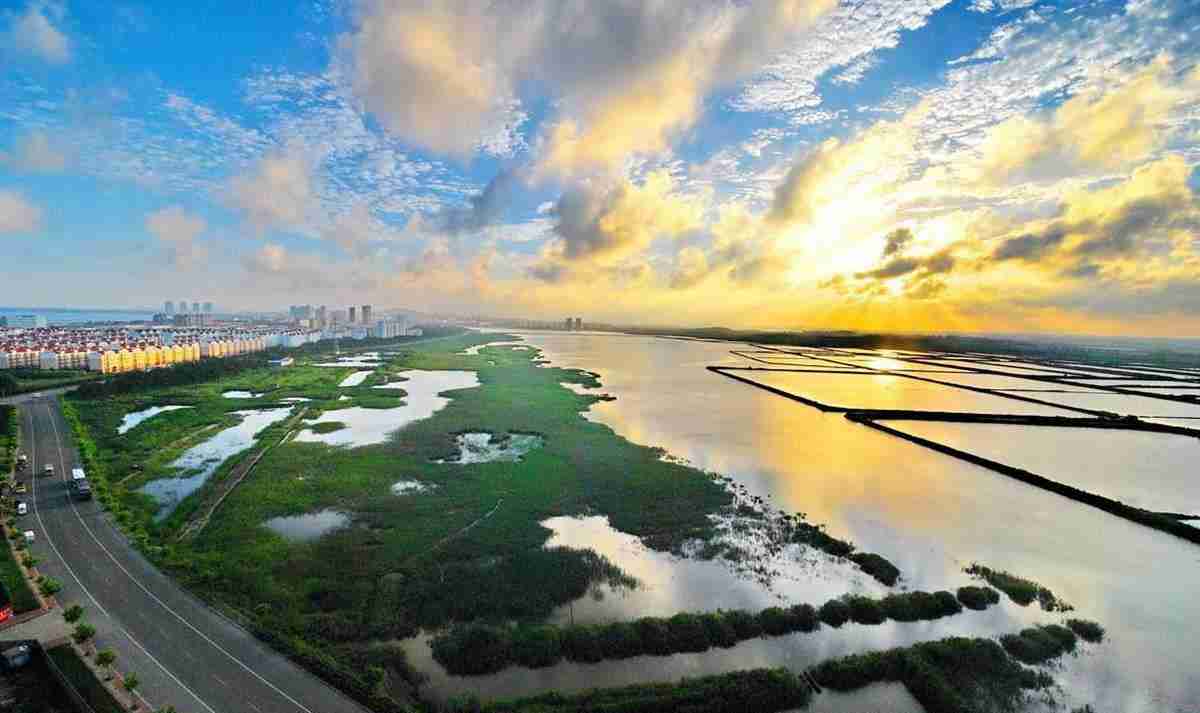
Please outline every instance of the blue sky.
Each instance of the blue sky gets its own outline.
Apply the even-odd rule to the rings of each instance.
[[[237,308],[271,308],[295,302],[353,303],[492,314],[555,315],[562,307],[613,320],[869,328],[898,322],[908,327],[1155,332],[1196,320],[1195,193],[1200,121],[1196,61],[1200,11],[1189,1],[1036,3],[1025,0],[728,0],[685,4],[615,0],[591,3],[371,0],[304,3],[95,3],[21,0],[0,7],[0,255],[8,274],[0,303],[140,307],[188,292]],[[902,252],[886,252],[895,231],[908,231]]]

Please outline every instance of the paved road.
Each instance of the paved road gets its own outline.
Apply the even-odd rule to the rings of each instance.
[[[21,525],[36,532],[35,554],[42,561],[38,569],[64,583],[58,598],[63,605],[80,604],[88,610],[88,619],[97,629],[97,646],[116,651],[119,670],[137,672],[145,700],[156,709],[171,704],[181,713],[363,713],[363,708],[257,641],[252,636],[194,598],[143,558],[108,520],[96,502],[75,502],[68,497],[67,482],[79,459],[71,435],[60,413],[56,396],[50,395],[21,402],[23,446],[31,461],[30,491],[26,496],[33,506]],[[54,465],[54,476],[39,475],[46,464]]]

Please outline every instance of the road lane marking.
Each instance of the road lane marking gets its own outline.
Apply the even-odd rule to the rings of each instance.
[[[31,490],[34,513],[47,543],[70,575],[77,583],[81,589],[99,610],[108,618],[108,613],[91,592],[82,582],[57,548],[41,516],[40,510],[37,506],[37,457],[36,438],[32,435],[36,432],[34,416],[32,408],[25,409],[29,417],[30,435],[29,443],[30,457],[32,471],[30,479],[31,483]]]
[[[152,592],[128,571],[124,566],[99,539],[80,514],[73,500],[69,500],[73,511],[82,526],[96,543],[122,572],[139,588],[166,611],[248,673],[276,692],[282,697],[306,713],[315,713],[311,710],[259,674],[213,640],[175,611]],[[48,409],[60,465],[65,469],[65,462],[62,455],[62,447],[53,410],[58,405],[52,401]]]
[[[52,539],[41,520],[40,513],[36,506],[36,469],[31,479],[34,484],[34,509],[47,541],[75,580],[102,613],[116,624],[116,620],[112,617],[108,613],[76,575],[54,545]],[[185,691],[211,713],[218,713],[181,681],[164,665],[138,642],[125,628],[117,624],[117,629],[121,632]],[[30,408],[29,413],[31,454],[36,454],[36,445],[32,433],[36,430],[33,412]],[[59,447],[59,461],[62,466],[61,447]],[[36,455],[31,455],[31,459],[36,465]],[[53,414],[51,414],[51,422],[53,425]],[[57,445],[57,432],[55,432]]]

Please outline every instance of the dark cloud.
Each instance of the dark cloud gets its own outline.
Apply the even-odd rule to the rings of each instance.
[[[1164,201],[1158,198],[1144,198],[1125,204],[1115,218],[1099,226],[1097,230],[1074,247],[1073,252],[1080,255],[1120,255],[1132,252],[1137,244],[1137,239],[1147,233],[1168,226],[1179,207],[1172,201]]]
[[[597,190],[585,184],[571,188],[564,192],[556,203],[553,213],[558,219],[554,227],[555,232],[563,239],[563,253],[566,258],[573,260],[606,253],[621,247],[622,243],[632,240],[633,235],[607,230],[602,225],[603,218],[620,199],[625,187],[617,186],[607,190]]]
[[[564,281],[568,274],[567,268],[563,264],[552,262],[542,262],[531,267],[527,270],[527,274],[532,278],[543,282],[552,283],[559,283]]]
[[[497,174],[480,193],[469,198],[469,206],[444,210],[433,217],[433,224],[439,230],[452,234],[458,234],[479,230],[497,222],[503,217],[503,213],[521,180],[520,174],[513,170],[506,170]]]
[[[914,239],[914,235],[909,228],[899,228],[885,236],[885,245],[883,251],[883,257],[888,258],[902,253]]]
[[[884,280],[902,276],[913,272],[921,267],[921,262],[915,258],[900,257],[892,259],[880,267],[869,271],[855,273],[855,277],[861,279],[873,279]]]
[[[1057,249],[1071,232],[1071,228],[1064,224],[1055,222],[1040,232],[1032,233],[1027,233],[1017,237],[1008,239],[994,250],[991,257],[994,261],[1018,260],[1033,261]]]

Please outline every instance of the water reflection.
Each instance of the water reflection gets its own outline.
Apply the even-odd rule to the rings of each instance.
[[[349,387],[358,386],[362,384],[366,377],[373,373],[372,369],[371,370],[357,371],[349,375],[339,383],[338,387]]]
[[[887,421],[890,427],[964,450],[1142,508],[1163,512],[1200,513],[1200,480],[1195,477],[1193,465],[1200,462],[1200,439],[1185,436],[1134,431],[1108,430],[1099,433],[1093,428],[1043,428],[1017,425],[898,421]]]
[[[706,371],[706,364],[741,362],[727,353],[735,345],[644,337],[529,332],[527,339],[557,365],[599,372],[604,389],[618,400],[595,404],[587,414],[635,442],[661,447],[699,467],[727,474],[785,509],[806,512],[813,522],[827,523],[832,533],[889,558],[902,570],[911,588],[928,590],[958,586],[961,567],[976,560],[1036,579],[1076,606],[1080,615],[1100,621],[1108,628],[1112,642],[1081,656],[1068,658],[1057,675],[1067,688],[1060,698],[1070,705],[1092,704],[1097,711],[1118,713],[1183,709],[1200,700],[1200,672],[1194,664],[1195,638],[1200,617],[1200,551],[1196,546],[972,465]],[[785,650],[776,658],[761,654],[783,643],[750,642],[758,656],[726,661],[729,668],[776,664],[789,658]],[[663,679],[675,672],[697,673],[698,664],[660,668]],[[607,669],[593,671],[590,685],[608,684]],[[637,668],[623,661],[613,671]]]
[[[193,407],[181,405],[168,405],[151,407],[139,411],[126,414],[117,430],[118,435],[122,435],[143,422],[159,414],[182,409],[187,409]]]
[[[986,394],[902,376],[883,374],[843,374],[797,373],[782,371],[738,371],[736,375],[828,405],[844,408],[921,410],[995,414],[999,413],[1072,416],[1079,413],[997,395]]]
[[[153,479],[139,490],[154,499],[161,505],[155,520],[162,520],[172,512],[179,502],[200,488],[224,461],[230,457],[248,448],[253,444],[256,434],[268,426],[283,420],[291,413],[292,407],[274,409],[233,412],[242,418],[241,422],[220,432],[186,451],[169,466],[190,473],[184,477]]]
[[[459,452],[458,458],[444,462],[463,464],[494,462],[517,462],[527,453],[542,446],[543,440],[541,436],[530,434],[509,434],[506,438],[493,441],[493,434],[484,432],[474,432],[457,435],[455,439]]]
[[[306,542],[314,540],[333,530],[345,527],[351,522],[350,514],[330,509],[325,509],[317,512],[298,515],[273,517],[264,522],[263,525],[290,542]]]
[[[475,371],[430,371],[412,370],[401,373],[407,380],[401,383],[406,393],[403,406],[387,409],[374,409],[358,407],[327,411],[314,421],[305,422],[309,426],[329,422],[345,423],[344,428],[328,433],[317,433],[308,428],[297,433],[294,440],[357,447],[382,443],[393,433],[413,421],[427,418],[447,405],[450,399],[440,393],[453,390],[480,386]]]

